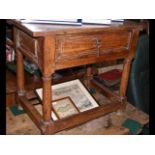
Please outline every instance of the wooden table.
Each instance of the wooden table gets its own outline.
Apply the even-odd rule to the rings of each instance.
[[[134,56],[137,40],[139,35],[139,31],[143,28],[140,24],[135,25],[135,24],[112,25],[108,26],[98,25],[69,26],[63,25],[34,24],[24,24],[17,20],[12,20],[8,22],[14,25],[13,26],[15,49],[17,57],[17,77],[18,97],[22,107],[26,110],[28,114],[43,134],[52,134],[62,130],[68,128],[78,125],[101,116],[117,110],[125,106],[126,97],[125,97],[130,67],[131,62]],[[51,118],[51,98],[52,92],[51,88],[52,82],[52,74],[57,70],[69,68],[77,66],[92,64],[100,62],[107,61],[117,60],[118,59],[124,59],[124,65],[120,89],[119,96],[114,95],[113,93],[106,89],[104,91],[106,95],[113,98],[112,103],[105,106],[101,106],[64,119],[63,120],[53,121]],[[38,66],[42,72],[43,92],[42,110],[43,114],[42,117],[33,105],[31,105],[25,95],[24,80],[24,67],[23,63],[24,57],[26,57]]]

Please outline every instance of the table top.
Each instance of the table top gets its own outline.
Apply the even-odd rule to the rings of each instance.
[[[93,32],[91,31],[99,32],[104,29],[108,30],[112,30],[114,28],[119,28],[119,29],[123,28],[123,29],[127,27],[140,27],[143,25],[132,22],[128,21],[125,21],[123,24],[119,22],[110,24],[111,25],[97,25],[91,24],[75,25],[65,25],[47,24],[41,24],[27,23],[23,23],[19,20],[8,20],[8,22],[14,25],[20,29],[21,29],[31,35],[35,37],[40,36],[44,36],[54,34],[64,34],[69,33],[74,34],[72,33],[89,32]]]

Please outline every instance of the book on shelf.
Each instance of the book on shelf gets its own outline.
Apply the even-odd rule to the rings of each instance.
[[[6,63],[7,63],[11,62],[15,60],[15,53],[14,49],[10,46],[7,45],[6,48]]]
[[[116,88],[114,87],[118,88],[117,87],[120,83],[122,74],[122,70],[118,69],[112,69],[112,70],[105,72],[93,77],[93,78],[95,81],[108,87],[112,87]]]

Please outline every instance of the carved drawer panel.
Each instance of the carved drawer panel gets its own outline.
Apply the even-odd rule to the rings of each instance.
[[[90,57],[95,55],[99,52],[97,46],[97,36],[95,35],[89,35],[83,34],[85,35],[73,35],[57,36],[56,39],[56,61],[62,60],[67,59],[65,60],[72,59],[76,59]]]
[[[126,30],[120,31],[121,30],[117,31],[108,31],[96,34],[83,34],[65,35],[61,36],[61,35],[56,37],[56,52],[55,56],[56,58],[56,62],[69,60],[80,59],[84,59],[96,56],[97,57],[103,54],[109,54],[115,52],[119,52],[124,50],[128,50],[130,45],[131,36],[131,32],[130,32]]]
[[[24,50],[28,50],[27,51],[32,53],[33,54],[38,54],[34,52],[37,52],[35,51],[36,45],[36,39],[33,38],[27,34],[21,31],[18,31],[19,38],[18,43],[18,47],[19,47]]]
[[[28,34],[23,32],[19,30],[17,32],[18,36],[17,34],[17,48],[25,55],[30,59],[40,66],[40,62],[41,63],[39,59],[38,61],[38,56],[39,58],[41,54],[42,57],[42,43],[43,45],[42,40],[41,38],[34,38],[29,35]]]
[[[100,50],[100,55],[103,54],[117,52],[119,52],[123,50],[128,50],[130,46],[131,34],[131,32],[127,31],[114,31],[112,32],[106,32],[102,34],[99,36],[98,37],[98,42]]]

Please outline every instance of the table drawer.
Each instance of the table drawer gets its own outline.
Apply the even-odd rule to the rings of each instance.
[[[17,30],[17,48],[25,55],[31,60],[37,64],[39,64],[40,67],[42,62],[39,58],[42,57],[42,52],[43,48],[42,50],[43,46],[42,48],[43,43],[43,39],[41,38],[36,38],[32,37],[26,33],[19,30]]]
[[[109,53],[109,54],[115,52],[120,52],[124,50],[128,50],[130,46],[131,34],[131,32],[129,31],[114,31],[112,32],[106,32],[98,36],[98,44],[100,51],[100,55],[104,54]]]
[[[73,35],[57,36],[56,39],[56,60],[58,61],[64,59],[62,60],[71,59],[75,59],[89,57],[96,55],[98,53],[97,44],[97,36],[95,35],[89,35],[83,34],[85,35]]]
[[[28,52],[32,53],[33,54],[38,54],[36,52],[36,48],[37,40],[25,33],[19,30],[18,32],[18,36],[19,40],[18,38],[18,44],[17,44],[19,48],[20,48],[27,51]]]
[[[56,61],[62,61],[78,59],[83,59],[92,57],[96,56],[97,57],[103,54],[105,54],[113,52],[117,52],[125,50],[128,50],[130,44],[131,34],[130,32],[126,30],[127,31],[109,31],[103,32],[99,34],[79,34],[67,35],[61,36],[61,35],[56,37],[56,52],[55,57],[56,55]]]

